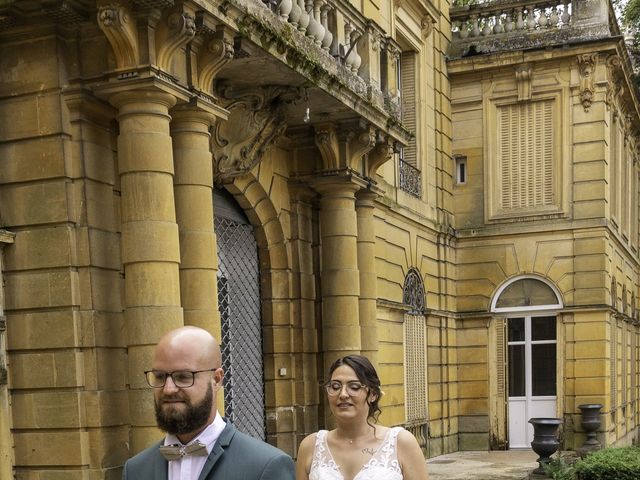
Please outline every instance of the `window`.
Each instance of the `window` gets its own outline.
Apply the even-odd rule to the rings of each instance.
[[[399,170],[400,188],[406,192],[416,197],[421,198],[422,188],[420,166],[418,161],[417,136],[416,86],[417,70],[417,53],[409,50],[401,53],[397,69],[398,76],[397,81],[400,88],[401,104],[401,116],[403,125],[409,130],[415,134],[407,146],[401,147],[399,155]]]
[[[456,184],[467,184],[467,157],[460,155],[454,155],[456,174]]]

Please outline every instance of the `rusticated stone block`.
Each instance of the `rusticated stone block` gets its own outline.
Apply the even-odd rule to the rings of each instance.
[[[44,353],[16,353],[10,354],[10,360],[12,367],[9,371],[11,384],[14,389],[53,388],[82,386],[83,382],[81,366],[82,360],[82,354],[73,350],[55,350]]]
[[[47,466],[58,465],[62,466],[83,465],[88,464],[88,447],[89,443],[88,432],[76,431],[59,431],[57,432],[36,432],[14,433],[15,447],[15,460],[17,466]]]

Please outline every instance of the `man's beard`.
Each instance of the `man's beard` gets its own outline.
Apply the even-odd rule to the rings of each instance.
[[[184,412],[175,409],[163,410],[157,399],[155,402],[155,411],[157,424],[160,429],[170,434],[175,435],[186,434],[197,430],[204,426],[207,422],[211,413],[213,404],[213,391],[210,383],[204,398],[199,404],[194,404],[186,403],[186,408]]]

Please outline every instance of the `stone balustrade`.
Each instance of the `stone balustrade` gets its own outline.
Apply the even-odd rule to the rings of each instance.
[[[571,2],[566,0],[524,1],[495,0],[475,3],[470,5],[459,6],[455,4],[450,13],[451,17],[453,38],[462,40],[475,37],[488,37],[497,35],[529,33],[571,27],[572,13]]]
[[[364,80],[367,85],[369,97],[375,102],[375,97],[384,98],[386,109],[399,116],[400,112],[395,71],[401,49],[396,41],[387,35],[380,26],[368,19],[347,0],[260,0],[284,21],[292,25],[300,34],[312,39],[315,45],[348,71]]]

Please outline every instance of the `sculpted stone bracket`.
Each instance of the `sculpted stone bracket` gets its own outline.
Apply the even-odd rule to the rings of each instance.
[[[293,87],[269,86],[249,90],[247,89],[235,90],[231,84],[218,85],[217,92],[223,100],[224,106],[230,113],[227,122],[218,122],[215,126],[211,141],[215,169],[214,176],[217,184],[228,182],[234,178],[248,172],[261,161],[267,148],[287,129],[283,106],[300,98],[299,90]]]
[[[216,29],[215,33],[207,34],[204,39],[203,44],[199,47],[197,55],[197,77],[194,81],[194,87],[210,95],[215,98],[213,91],[214,80],[220,69],[232,59],[234,54],[233,33],[229,28],[221,26]]]
[[[134,67],[139,64],[139,56],[138,35],[136,22],[131,13],[128,9],[121,5],[114,3],[100,6],[97,13],[98,25],[104,33],[112,47],[115,55],[116,63],[118,69],[122,69]]]
[[[531,99],[532,91],[531,85],[532,83],[532,66],[529,64],[525,64],[517,67],[515,71],[518,96],[518,101],[527,101]]]
[[[595,92],[594,85],[594,79],[595,69],[597,65],[598,55],[597,53],[578,55],[578,61],[580,82],[579,91],[580,100],[585,111],[588,112],[591,106]]]
[[[355,124],[340,124],[338,130],[334,124],[321,124],[315,125],[315,143],[321,154],[323,165],[323,169],[332,171],[342,169],[361,170],[359,166],[363,156],[369,152],[376,144],[376,129],[371,125],[364,122],[359,122]]]
[[[157,49],[155,62],[159,68],[165,71],[170,71],[173,57],[175,53],[193,39],[196,32],[195,13],[185,9],[183,5],[179,5],[177,9],[169,9],[163,12],[163,15],[156,29],[155,42]]]

